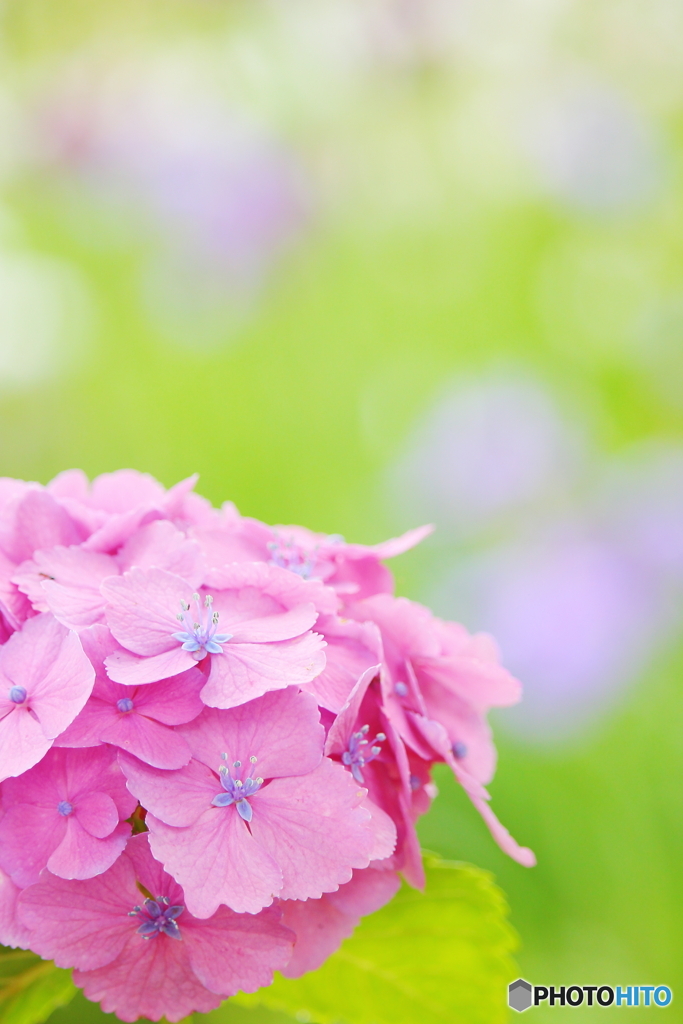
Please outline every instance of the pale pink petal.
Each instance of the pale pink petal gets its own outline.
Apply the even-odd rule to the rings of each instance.
[[[35,551],[33,559],[21,564],[12,579],[28,597],[37,610],[50,611],[67,627],[79,630],[101,620],[105,603],[100,592],[100,585],[104,579],[118,573],[116,562],[107,555],[86,551],[81,547],[56,547],[46,551]]]
[[[293,900],[282,901],[283,923],[296,933],[296,942],[293,956],[282,972],[285,977],[294,978],[319,967],[339,946],[343,939],[351,936],[361,917],[376,911],[391,900],[400,887],[400,879],[395,871],[368,869],[354,870],[352,879],[339,887],[336,892],[325,894],[318,900],[297,901]]]
[[[193,590],[191,586],[182,578],[162,569],[154,568],[147,569],[133,568],[120,577],[113,577],[102,584],[102,592],[108,604],[106,615],[108,625],[115,638],[127,649],[139,655],[157,655],[181,646],[172,634],[182,629],[177,617],[181,610],[181,601],[191,603]]]
[[[162,513],[151,506],[143,505],[125,512],[110,514],[98,528],[94,530],[83,544],[84,549],[113,554],[121,547],[134,532],[142,526],[161,517]]]
[[[65,510],[47,491],[32,484],[25,493],[14,498],[3,511],[3,523],[0,529],[0,544],[8,556],[17,564],[31,558],[37,549],[48,549],[58,545],[69,545],[82,543],[84,535]]]
[[[183,578],[193,587],[197,587],[201,584],[204,573],[203,557],[201,548],[197,541],[188,538],[170,522],[166,520],[157,520],[138,529],[126,542],[118,555],[118,560],[123,572],[134,567],[145,569],[155,567],[164,569]]]
[[[191,756],[190,748],[182,737],[172,729],[140,714],[132,713],[119,715],[101,729],[101,739],[105,742],[116,746],[149,764],[161,769],[176,769],[188,764]]]
[[[321,762],[324,733],[315,699],[293,688],[279,691],[272,691],[245,705],[241,705],[226,712],[207,708],[200,717],[179,730],[189,744],[194,757],[216,772],[222,763],[222,753],[227,753],[228,764],[240,759],[246,765],[251,756],[257,757],[255,775],[267,778],[307,774]]]
[[[446,690],[471,703],[474,707],[486,710],[494,706],[507,706],[517,703],[521,698],[521,684],[505,669],[500,665],[465,656],[448,656],[450,657],[426,658],[414,657],[412,660],[419,679],[429,679],[443,686]]]
[[[78,820],[70,816],[67,820],[67,829],[65,837],[49,858],[46,866],[53,874],[66,879],[88,879],[103,873],[117,860],[123,851],[131,833],[130,826],[124,823],[117,826],[112,834],[102,839],[93,838],[81,825]]]
[[[290,685],[303,685],[315,677],[325,666],[324,642],[318,634],[308,633],[294,639],[270,644],[245,644],[229,643],[225,645],[223,655],[212,655],[210,676],[201,693],[202,701],[212,707],[229,708],[245,703],[268,691],[284,688]]]
[[[31,931],[31,946],[43,959],[53,959],[59,968],[76,966],[87,971],[111,963],[119,954],[130,937],[132,920],[126,915],[140,899],[131,862],[123,855],[102,875],[86,881],[67,881],[46,872],[38,883],[24,890],[19,899],[18,919]]]
[[[70,820],[75,819],[86,831],[90,836],[101,839],[110,835],[119,823],[119,812],[111,796],[104,792],[91,791],[85,793],[77,799]]]
[[[130,469],[123,469],[110,473],[101,474],[92,481],[90,492],[90,500],[93,506],[110,513],[122,513],[143,505],[152,507],[161,505],[167,495],[163,486],[150,475]]]
[[[79,469],[64,470],[55,476],[45,487],[55,499],[65,498],[73,498],[85,503],[89,496],[89,482],[85,473]]]
[[[373,835],[369,825],[369,813],[359,805],[365,791],[358,788],[351,775],[338,765],[325,758],[318,768],[305,777],[275,779],[252,796],[253,817],[250,827],[255,840],[269,852],[282,870],[283,878],[282,899],[316,898],[349,880],[353,869],[368,866],[373,845]]]
[[[138,657],[123,650],[119,650],[108,656],[105,662],[107,673],[112,680],[127,686],[141,685],[157,682],[162,679],[180,674],[197,665],[190,653],[183,650],[179,642],[173,641],[175,648],[151,657]]]
[[[375,545],[365,551],[371,551],[378,559],[386,559],[395,557],[413,548],[434,531],[435,527],[431,525],[425,525],[408,531],[399,537],[388,540]],[[361,545],[347,545],[345,552],[347,557],[354,558],[357,548],[361,549]]]
[[[178,1022],[193,1012],[207,1012],[218,1007],[220,998],[210,993],[198,980],[191,966],[187,948],[183,942],[164,941],[145,941],[143,937],[133,933],[123,951],[115,962],[97,970],[85,972],[75,971],[73,977],[74,983],[83,989],[87,998],[100,1003],[104,1013],[115,1012],[119,1019],[129,1022],[137,1021],[142,1017],[156,1022],[163,1016],[170,1022]]]
[[[234,643],[265,643],[269,642],[287,640],[300,635],[310,629],[315,623],[318,617],[318,613],[313,604],[300,605],[290,611],[240,622],[236,625],[229,627],[234,630],[231,638]],[[215,607],[219,608],[220,604],[216,603]]]
[[[303,604],[313,603],[319,612],[334,613],[340,604],[333,590],[317,580],[306,580],[286,569],[260,561],[240,562],[224,565],[220,570],[216,569],[212,572],[210,586],[219,591],[235,591],[240,600],[249,600],[248,590],[253,588],[260,601],[268,599],[277,604],[280,609],[291,609]],[[270,610],[266,607],[263,614],[268,614]]]
[[[234,807],[219,808],[210,807],[191,828],[172,828],[148,813],[146,822],[150,830],[150,845],[154,855],[183,887],[187,906],[191,913],[200,918],[210,917],[222,903],[237,912],[255,913],[271,903],[273,896],[279,893],[282,883],[282,874],[275,860],[254,838]]]
[[[219,761],[214,772],[198,761],[192,760],[187,766],[172,772],[152,767],[131,756],[119,753],[119,762],[128,782],[128,788],[142,804],[167,824],[182,827],[194,824],[210,804],[214,796],[221,792],[221,785],[217,773]]]
[[[74,748],[93,747],[101,744],[100,735],[103,729],[116,714],[110,705],[92,696],[74,720],[54,741],[54,747],[69,747]]]

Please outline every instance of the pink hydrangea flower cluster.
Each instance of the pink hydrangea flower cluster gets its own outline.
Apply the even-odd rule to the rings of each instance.
[[[436,619],[426,608],[393,595],[392,577],[381,561],[410,548],[430,531],[427,527],[371,548],[294,527],[272,527],[240,515],[231,504],[217,510],[193,491],[194,478],[167,490],[148,476],[130,470],[102,475],[90,483],[80,471],[69,471],[44,486],[10,479],[0,480],[0,943],[29,948],[69,969],[87,997],[127,1022],[143,1017],[177,1021],[194,1011],[208,1011],[239,990],[250,992],[270,983],[275,969],[293,978],[320,965],[365,915],[389,901],[403,877],[418,888],[424,880],[415,823],[436,793],[429,775],[435,762],[448,763],[502,847],[524,865],[534,862],[531,851],[519,847],[490,811],[485,786],[494,772],[495,754],[486,720],[488,708],[517,701],[520,686],[500,665],[492,639]]]

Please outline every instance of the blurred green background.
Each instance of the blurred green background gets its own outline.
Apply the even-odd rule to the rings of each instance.
[[[539,865],[529,872],[506,860],[446,773],[437,773],[441,794],[420,828],[426,848],[492,869],[508,896],[521,941],[520,973],[536,984],[666,984],[683,992],[683,769],[680,624],[683,580],[683,7],[675,0],[122,0],[5,0],[0,6],[0,474],[44,481],[73,465],[93,475],[127,465],[151,473],[167,485],[198,471],[200,493],[272,523],[295,522],[369,544],[426,520],[438,524],[435,537],[395,563],[398,591],[499,636],[505,660],[528,687],[524,705],[494,717],[501,764],[491,789],[496,811],[517,838],[537,851]],[[535,1010],[535,1019],[616,1018],[617,1008]],[[102,1016],[80,999],[50,1020],[78,1024]],[[279,1018],[234,1008],[235,1024]]]

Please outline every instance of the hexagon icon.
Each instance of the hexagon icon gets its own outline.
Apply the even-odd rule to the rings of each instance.
[[[508,990],[508,1005],[517,1011],[521,1012],[529,1008],[532,1004],[532,988],[531,984],[520,978],[510,984]]]

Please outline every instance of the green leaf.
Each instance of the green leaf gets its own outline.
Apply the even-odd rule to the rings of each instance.
[[[517,975],[512,955],[518,940],[508,921],[506,900],[488,873],[470,866],[427,858],[427,888],[423,894],[404,886],[389,905],[364,919],[356,931],[320,969],[293,981],[278,976],[273,985],[251,996],[240,994],[229,1002],[245,1006],[261,1005],[288,1013],[300,1021],[314,1021],[318,1024],[446,1024],[497,1024],[507,1019],[506,984]],[[209,1015],[212,1021],[229,1020],[227,1006]]]
[[[76,991],[69,971],[57,969],[53,963],[41,960],[38,956],[28,951],[4,949],[0,948],[0,1024],[40,1024],[47,1019],[54,1010],[69,1003]]]

